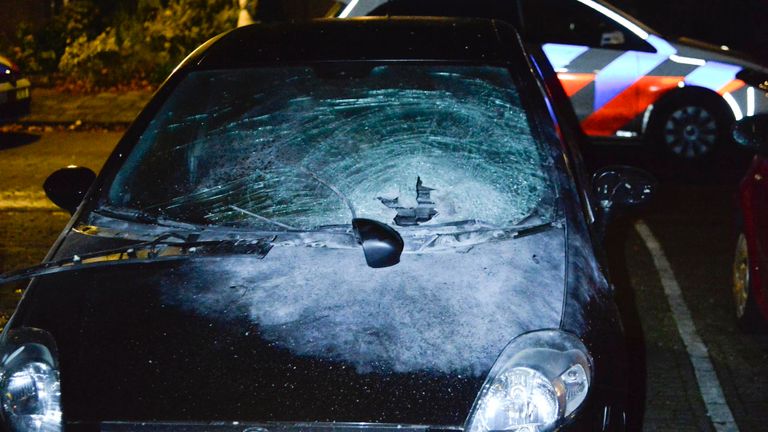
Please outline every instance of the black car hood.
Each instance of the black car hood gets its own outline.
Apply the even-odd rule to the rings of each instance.
[[[493,361],[511,339],[530,330],[559,327],[564,295],[564,229],[554,228],[534,235],[429,253],[406,252],[398,265],[378,270],[368,267],[360,250],[275,244],[266,257],[242,256],[187,259],[80,268],[37,278],[12,325],[42,328],[52,333],[59,346],[65,417],[74,422],[125,421],[327,421],[446,425],[462,425]]]

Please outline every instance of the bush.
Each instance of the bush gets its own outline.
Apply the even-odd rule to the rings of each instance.
[[[68,45],[84,34],[91,36],[99,33],[94,28],[100,14],[94,3],[90,0],[72,0],[65,9],[42,28],[35,29],[27,23],[22,22],[18,24],[13,35],[0,39],[0,51],[8,54],[18,63],[27,74],[44,76],[48,76],[57,72],[60,58]]]
[[[165,77],[187,55],[202,43],[216,35],[234,27],[237,20],[237,10],[233,1],[225,0],[171,0],[166,8],[160,9],[154,15],[153,19],[148,21],[144,25],[148,47],[153,53],[162,53],[152,78],[156,81]]]
[[[86,34],[83,34],[67,46],[60,60],[58,67],[68,80],[82,83],[88,88],[109,86],[124,80],[123,68],[115,67],[120,65],[131,57],[130,53],[124,51],[118,43],[117,34],[114,28],[109,28],[90,41]],[[123,59],[121,55],[126,55],[127,59]]]
[[[234,27],[237,19],[236,2],[228,0],[135,0],[131,2],[118,2],[103,0],[72,0],[46,28],[33,32],[26,26],[20,26],[10,51],[19,64],[30,74],[56,74],[60,80],[69,85],[88,90],[119,86],[133,86],[160,83],[186,55],[209,38]]]
[[[146,81],[158,84],[192,50],[211,37],[233,27],[236,20],[236,10],[233,2],[226,0],[170,0],[166,6],[158,5],[154,7],[148,2],[144,3],[143,13],[133,14],[123,13],[117,16],[115,27],[108,27],[101,34],[92,38],[82,35],[67,47],[60,60],[59,69],[70,81],[81,81],[88,87],[104,87]]]

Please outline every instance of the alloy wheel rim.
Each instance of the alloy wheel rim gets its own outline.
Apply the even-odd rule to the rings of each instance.
[[[679,156],[688,159],[693,159],[708,154],[714,149],[718,136],[717,123],[713,115],[707,110],[699,106],[685,106],[672,112],[665,123],[663,135],[665,144],[670,151]]]
[[[737,244],[733,268],[733,292],[736,308],[736,314],[738,318],[744,317],[749,291],[749,284],[750,280],[749,273],[749,263],[746,239],[744,235],[740,233]]]

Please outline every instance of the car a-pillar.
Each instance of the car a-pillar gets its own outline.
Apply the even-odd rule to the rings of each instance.
[[[692,161],[712,156],[718,148],[724,147],[731,141],[730,134],[735,118],[726,101],[717,92],[701,87],[686,86],[671,91],[662,96],[653,106],[644,134],[649,144],[664,154],[672,155],[684,160]]]

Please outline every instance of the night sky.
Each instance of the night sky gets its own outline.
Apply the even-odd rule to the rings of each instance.
[[[736,50],[750,54],[757,61],[768,65],[768,0],[608,0],[612,3],[625,10],[666,36],[688,36],[718,45],[724,44]],[[296,15],[311,16],[319,16],[332,4],[332,0],[258,0],[259,15],[264,15],[286,19]],[[20,16],[28,20],[39,15],[45,15],[42,10],[47,3],[43,1],[31,1],[19,4],[17,0],[0,0],[0,22],[12,23],[0,29],[0,33],[12,34]]]
[[[639,19],[666,36],[687,36],[719,45],[727,45],[733,49],[749,54],[760,63],[768,64],[768,0],[611,0],[612,3],[634,15]]]
[[[607,0],[636,17],[665,36],[685,36],[702,40],[717,45],[727,45],[733,49],[748,54],[760,63],[768,64],[768,0]],[[318,15],[325,11],[331,0],[259,0],[259,18],[288,19],[294,16]]]

